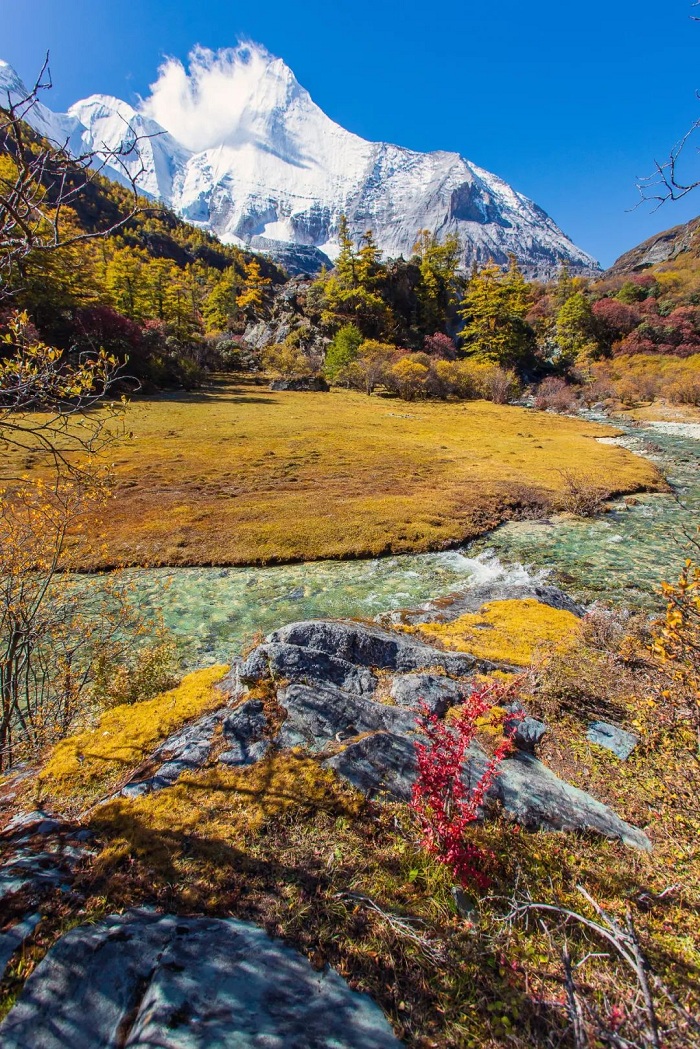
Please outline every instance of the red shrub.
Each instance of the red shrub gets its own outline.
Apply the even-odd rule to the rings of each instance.
[[[423,347],[423,352],[435,358],[440,358],[448,360],[455,360],[457,355],[457,350],[454,342],[450,337],[442,333],[438,332],[430,336],[425,336]]]
[[[621,336],[628,334],[636,327],[640,319],[640,312],[635,306],[626,304],[615,299],[605,299],[595,302],[592,308],[605,343],[610,345]]]
[[[476,735],[478,718],[512,694],[514,685],[495,684],[482,687],[467,697],[454,717],[442,721],[423,704],[419,720],[420,730],[425,742],[416,742],[418,774],[413,790],[411,805],[422,831],[424,847],[442,863],[450,868],[455,878],[464,886],[472,884],[483,890],[490,882],[483,870],[486,853],[482,848],[465,840],[466,828],[477,819],[481,806],[497,775],[500,763],[513,747],[512,738],[519,715],[508,715],[509,729],[486,764],[477,783],[471,787],[464,783],[463,774],[468,750]]]

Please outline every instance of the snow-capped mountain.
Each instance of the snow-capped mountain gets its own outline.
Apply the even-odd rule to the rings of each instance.
[[[512,251],[530,275],[550,276],[564,260],[575,271],[598,270],[596,261],[572,243],[541,208],[496,176],[451,152],[421,153],[390,144],[369,142],[340,127],[323,113],[284,62],[257,45],[243,45],[216,53],[197,48],[191,55],[188,69],[175,59],[165,62],[148,98],[133,106],[109,96],[96,95],[72,105],[67,114],[56,114],[39,102],[26,115],[37,131],[79,153],[103,147],[128,150],[106,172],[118,178],[139,172],[139,189],[163,201],[184,218],[212,230],[224,241],[271,252],[294,245],[316,248],[333,259],[338,253],[337,231],[340,214],[346,213],[354,237],[370,229],[387,257],[410,256],[419,229],[428,229],[440,238],[455,232],[462,242],[464,266],[493,260],[504,264]],[[26,96],[26,90],[10,66],[0,61],[0,98]],[[136,139],[136,148],[129,154],[128,145]]]

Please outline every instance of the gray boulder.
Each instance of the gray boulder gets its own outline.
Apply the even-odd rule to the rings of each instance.
[[[328,652],[294,644],[275,642],[265,642],[252,651],[238,669],[239,680],[248,683],[274,678],[283,678],[308,684],[332,684],[346,691],[364,695],[373,692],[377,683],[375,676],[365,666],[358,666]]]
[[[517,723],[513,736],[513,742],[517,749],[534,754],[537,746],[548,730],[547,725],[543,722],[530,716],[527,716]]]
[[[622,729],[618,726],[608,723],[598,721],[591,723],[587,731],[587,737],[589,741],[611,751],[621,760],[626,760],[633,751],[639,742],[639,737],[635,734]]]
[[[350,742],[342,751],[323,762],[324,766],[332,769],[368,797],[409,802],[417,773],[417,764],[414,743],[404,736],[390,732],[378,732]]]
[[[411,637],[376,626],[349,621],[311,620],[291,624],[269,635],[268,642],[282,642],[327,653],[359,666],[393,670],[407,673],[437,667],[457,676],[469,674],[477,668],[492,669],[496,666],[483,660],[478,663],[475,658],[467,654],[444,652]]]
[[[620,840],[626,844],[644,851],[651,851],[650,841],[643,832],[624,821],[612,810],[587,793],[560,779],[546,766],[530,754],[520,752],[503,762],[490,796],[498,799],[510,817],[527,829],[563,831],[585,831],[594,832],[611,839]],[[472,774],[479,771],[485,756],[470,760]]]
[[[303,392],[328,392],[331,388],[324,378],[320,376],[304,376],[300,377],[283,378],[274,380],[270,383],[270,390],[276,392],[288,391]]]
[[[448,709],[461,701],[465,691],[465,684],[446,677],[430,674],[409,674],[394,678],[389,694],[397,705],[417,710],[422,702],[431,712],[442,717]]]
[[[500,803],[508,816],[527,829],[540,830],[593,832],[645,851],[651,850],[650,842],[644,833],[624,821],[610,809],[585,792],[563,781],[532,755],[520,752],[502,762],[488,798],[491,804]],[[389,731],[375,734],[350,743],[338,754],[326,760],[325,764],[370,797],[382,796],[404,802],[410,799],[417,772],[414,743],[404,735]],[[487,756],[481,745],[474,741],[467,752],[464,779],[471,788],[480,780],[487,763]]]
[[[69,931],[52,948],[27,981],[18,1001],[0,1027],[2,1049],[244,1049],[257,1046],[273,1049],[386,1049],[400,1045],[379,1007],[366,995],[353,992],[333,969],[314,971],[307,959],[251,924],[231,919],[184,918],[137,910]]]
[[[278,692],[278,701],[288,714],[275,741],[281,748],[290,749],[299,745],[313,752],[323,750],[329,743],[338,742],[366,733],[381,730],[395,732],[411,737],[416,730],[416,718],[413,712],[353,695],[332,687],[311,687],[298,684],[292,684]]]
[[[222,724],[223,735],[227,744],[227,749],[220,754],[218,761],[223,764],[233,766],[252,764],[262,759],[268,751],[271,742],[263,736],[268,725],[261,701],[249,700],[242,703],[226,716]]]
[[[41,920],[41,914],[33,913],[25,916],[6,931],[0,934],[0,979],[2,979],[12,957],[23,945],[26,940],[32,933]]]
[[[144,778],[132,780],[119,791],[120,796],[135,797],[173,785],[184,772],[190,772],[202,768],[208,761],[212,751],[215,731],[226,716],[226,709],[223,708],[189,723],[166,739],[153,753],[150,764],[161,764],[156,772]]]

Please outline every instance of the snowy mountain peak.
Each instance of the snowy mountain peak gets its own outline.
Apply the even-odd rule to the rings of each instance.
[[[427,228],[440,237],[457,233],[462,244],[464,266],[493,260],[503,264],[512,252],[530,275],[551,276],[564,261],[577,272],[598,269],[595,260],[574,245],[539,207],[492,173],[451,152],[421,153],[390,144],[369,142],[335,124],[314,102],[286,64],[258,44],[244,43],[216,52],[197,46],[185,64],[176,59],[165,60],[147,98],[134,106],[106,95],[95,95],[72,106],[66,115],[55,115],[38,103],[27,117],[41,133],[64,143],[68,138],[74,152],[106,148],[116,151],[137,139],[137,149],[111,166],[114,177],[138,176],[141,190],[164,201],[183,217],[213,230],[223,241],[274,252],[275,245],[318,248],[332,258],[336,256],[339,215],[346,213],[352,233],[358,238],[371,227],[383,252],[389,257],[410,256],[419,230]],[[0,62],[0,91],[18,91],[22,83],[8,64]]]

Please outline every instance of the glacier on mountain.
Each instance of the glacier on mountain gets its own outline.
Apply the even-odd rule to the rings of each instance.
[[[596,271],[596,260],[572,243],[541,208],[496,176],[452,152],[422,153],[386,143],[369,142],[335,124],[314,102],[285,63],[258,45],[241,44],[215,53],[198,47],[190,55],[188,68],[173,58],[163,63],[149,97],[134,106],[110,96],[96,95],[72,105],[66,114],[55,114],[39,101],[28,111],[27,120],[43,135],[68,147],[74,155],[104,148],[122,153],[107,166],[106,173],[120,179],[137,175],[140,191],[162,201],[185,219],[213,231],[222,241],[269,252],[295,245],[318,249],[332,259],[338,254],[337,233],[340,214],[346,214],[356,240],[369,228],[387,257],[410,256],[419,230],[428,229],[441,239],[454,232],[460,239],[464,267],[493,260],[502,265],[513,252],[529,276],[550,277],[564,261],[574,272]],[[9,94],[13,100],[26,96],[26,89],[10,66],[0,61],[0,101]]]

